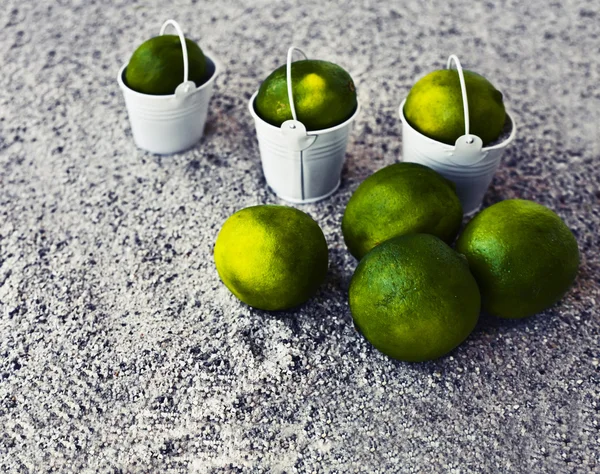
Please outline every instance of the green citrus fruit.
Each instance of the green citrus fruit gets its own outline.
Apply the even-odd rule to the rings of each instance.
[[[579,253],[577,242],[570,230],[553,211],[532,201],[515,199],[502,201],[482,211],[469,222],[457,242],[456,250],[467,257],[471,270],[477,281],[481,292],[483,309],[488,313],[504,318],[523,318],[540,312],[556,303],[566,292],[572,284],[578,271]]]
[[[446,242],[451,243],[458,233],[462,220],[462,207],[455,191],[454,184],[446,179],[430,168],[414,163],[396,163],[378,171],[366,179],[357,189],[348,202],[342,221],[342,230],[345,242],[352,254],[359,259],[374,247],[393,237],[411,233],[429,233],[437,236]]]
[[[454,145],[459,137],[465,134],[464,110],[459,76],[456,70],[445,69],[432,72],[418,81],[411,89],[404,106],[404,115],[409,124],[418,131],[430,138],[447,144]],[[506,115],[502,94],[484,77],[471,71],[463,69],[469,108],[470,133],[480,137],[485,145],[500,137],[505,121]]]
[[[283,310],[299,305],[313,296],[320,285],[324,281],[328,268],[328,248],[324,235],[317,223],[304,212],[285,206],[262,205],[243,209],[230,216],[219,232],[214,251],[215,262],[220,278],[233,294],[245,303],[256,308],[268,310]]]
[[[295,108],[298,120],[304,124],[307,130],[320,130],[332,127],[348,120],[356,110],[357,104],[355,85],[350,75],[338,65],[323,60],[303,60],[292,63],[292,87]],[[279,126],[284,122],[293,118],[291,112],[288,95],[286,75],[286,65],[280,67],[267,77],[261,85],[254,104],[256,112],[261,118],[272,125]]]
[[[174,94],[176,88],[184,81],[184,68],[182,48],[179,36],[171,35],[162,35],[150,39],[138,47],[133,54],[125,71],[125,83],[132,89],[141,93],[155,95],[165,95]],[[186,38],[186,43],[188,55],[189,73],[189,80],[194,81],[198,87],[205,82],[207,70],[205,57],[199,46],[193,41]]]
[[[390,357],[406,361],[422,361],[435,359],[447,353],[464,341],[476,325],[480,309],[480,296],[478,288],[465,259],[436,237],[428,234],[412,234],[391,239],[375,248],[361,260],[352,278],[349,291],[350,309],[356,326],[371,344]]]

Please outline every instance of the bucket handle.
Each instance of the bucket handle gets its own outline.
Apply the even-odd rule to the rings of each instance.
[[[286,77],[288,97],[292,119],[284,121],[281,125],[281,130],[287,141],[288,149],[294,151],[300,152],[310,147],[316,140],[318,136],[308,135],[306,128],[302,122],[298,121],[293,98],[291,68],[293,52],[297,51],[307,59],[307,55],[300,49],[293,46],[288,49],[286,67]]]
[[[482,152],[483,143],[480,137],[470,134],[470,124],[469,109],[466,85],[463,70],[460,61],[456,55],[450,55],[447,64],[447,69],[451,69],[452,63],[454,62],[458,73],[461,89],[465,127],[465,134],[457,139],[449,158],[454,163],[460,165],[474,165],[482,160],[487,156],[487,152]]]
[[[470,135],[470,126],[469,113],[467,92],[466,87],[463,70],[460,62],[457,56],[453,54],[449,56],[447,63],[447,69],[451,69],[452,62],[454,62],[458,73],[460,82],[462,97],[464,113],[465,131],[465,135]]]
[[[189,80],[189,63],[187,47],[185,37],[181,28],[179,24],[173,19],[169,19],[162,24],[160,31],[160,35],[163,36],[168,26],[172,26],[176,31],[181,43],[183,57],[184,73],[183,81],[177,88],[175,92],[176,95],[179,95],[183,93],[187,93],[191,91],[192,83],[195,85],[196,84]]]
[[[291,69],[292,59],[294,51],[298,51],[306,59],[308,59],[307,55],[300,49],[293,46],[288,49],[286,67],[286,80],[287,84],[288,98],[290,106],[291,113],[294,121],[297,121],[297,117],[294,103],[292,85],[292,80]]]

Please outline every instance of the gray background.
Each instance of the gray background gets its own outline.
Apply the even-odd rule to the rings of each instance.
[[[599,329],[600,95],[600,8],[595,0],[542,1],[489,1],[318,2],[74,1],[42,2],[3,0],[0,10],[0,451],[1,472],[259,472],[460,472],[589,473],[600,469]],[[484,315],[471,337],[449,356],[435,362],[411,365],[392,361],[371,348],[353,329],[347,302],[348,283],[356,264],[342,244],[340,217],[351,194],[366,176],[399,158],[401,139],[397,108],[413,83],[426,72],[443,66],[450,53],[458,54],[466,67],[486,75],[502,91],[519,127],[517,140],[506,155],[486,198],[486,204],[513,197],[535,200],[555,210],[575,233],[581,249],[581,269],[574,287],[556,307],[521,322],[500,321]],[[282,63],[291,44],[303,47],[312,57],[335,61],[353,74],[363,106],[349,146],[342,187],[330,200],[303,207],[322,226],[331,251],[328,280],[316,297],[295,311],[274,314],[253,310],[237,301],[218,280],[211,252],[219,228],[228,216],[244,206],[280,202],[265,186],[247,100],[267,74]],[[226,68],[218,79],[204,139],[195,149],[170,157],[156,157],[135,148],[115,74],[139,43],[157,34],[163,19],[179,19],[187,34],[220,59]]]

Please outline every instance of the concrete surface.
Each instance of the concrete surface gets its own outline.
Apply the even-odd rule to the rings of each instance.
[[[600,153],[600,8],[595,0],[542,1],[360,1],[306,2],[88,1],[41,2],[4,0],[0,13],[0,407],[0,471],[11,473],[71,472],[416,473],[588,473],[600,471],[599,311]],[[486,204],[513,197],[533,199],[555,210],[575,233],[582,253],[581,272],[571,292],[551,310],[519,322],[500,321],[484,316],[467,342],[441,361],[412,365],[395,362],[378,353],[354,331],[347,303],[347,286],[356,263],[343,246],[340,218],[351,193],[368,174],[398,159],[402,143],[397,108],[413,82],[431,69],[442,67],[451,52],[460,55],[464,65],[489,77],[505,93],[506,103],[518,121],[519,133],[486,197]],[[353,74],[364,107],[351,138],[341,189],[329,200],[303,208],[321,224],[330,246],[330,273],[319,295],[298,310],[275,314],[253,310],[238,302],[219,281],[212,260],[212,246],[220,226],[232,212],[249,205],[280,202],[265,186],[247,100],[270,71],[282,63],[289,45],[301,46],[312,56],[337,62]],[[221,60],[226,69],[217,83],[204,140],[192,150],[170,157],[153,156],[135,148],[115,74],[140,42],[158,33],[163,19],[177,18],[188,34]]]

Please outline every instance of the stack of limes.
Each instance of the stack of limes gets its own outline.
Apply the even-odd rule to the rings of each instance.
[[[362,257],[351,281],[349,292],[349,304],[356,327],[378,349],[391,357],[407,361],[424,361],[442,356],[461,344],[475,327],[481,309],[502,318],[522,318],[540,312],[554,304],[564,295],[576,277],[579,261],[578,246],[573,234],[557,215],[542,205],[527,200],[506,200],[487,208],[470,221],[457,242],[457,252],[435,234],[439,227],[429,222],[424,226],[419,216],[427,210],[441,222],[456,208],[455,196],[445,194],[448,184],[431,170],[413,180],[399,181],[405,189],[406,203],[399,200],[401,194],[394,184],[371,186],[370,178],[385,183],[384,177],[402,175],[398,170],[406,169],[410,174],[423,167],[401,163],[383,169],[365,181],[349,202],[346,213],[353,212],[354,207],[363,209],[364,220],[348,220],[344,214],[344,236],[359,236],[361,241],[374,243],[365,251],[356,252]],[[214,251],[217,270],[223,282],[240,300],[256,308],[268,310],[288,309],[303,303],[314,295],[328,272],[328,250],[324,236],[317,223],[306,214],[291,207],[263,205],[242,209],[227,220],[219,233]],[[386,192],[390,193],[390,201],[404,205],[403,213],[391,208],[405,225],[399,227],[376,198]],[[425,182],[431,182],[430,192],[447,197],[423,202],[419,197]],[[453,229],[446,240],[451,243],[456,233]],[[386,236],[378,242],[372,235]]]
[[[503,201],[486,209],[469,222],[457,243],[457,253],[434,235],[423,234],[419,224],[398,231],[398,222],[387,218],[388,207],[378,205],[378,193],[393,192],[393,187],[378,187],[367,193],[369,179],[388,173],[393,176],[397,171],[393,169],[410,165],[401,163],[381,170],[363,183],[350,200],[344,216],[344,234],[351,252],[355,243],[354,236],[359,234],[365,242],[385,231],[399,235],[377,245],[362,258],[352,279],[349,291],[350,307],[356,326],[374,346],[389,356],[406,361],[428,360],[441,356],[460,344],[474,328],[480,308],[502,318],[523,318],[542,311],[557,302],[569,288],[576,277],[579,261],[578,246],[573,234],[555,213],[536,203],[524,200]],[[416,222],[410,211],[422,213],[421,204],[429,201],[408,198],[404,218],[399,213],[396,219],[405,224]],[[351,221],[346,217],[358,204],[369,210],[363,220]],[[439,216],[443,205],[429,202],[427,215]],[[420,184],[409,182],[403,184],[406,197]]]
[[[409,361],[421,361],[439,357],[451,350],[465,340],[475,326],[480,310],[480,293],[466,261],[449,247],[457,235],[462,219],[462,208],[453,184],[434,171],[422,165],[410,163],[397,163],[381,169],[365,180],[349,200],[342,221],[343,235],[350,252],[361,260],[352,279],[349,291],[349,302],[355,325],[374,346],[391,357]]]

